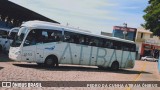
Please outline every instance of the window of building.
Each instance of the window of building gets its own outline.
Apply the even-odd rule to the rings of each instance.
[[[141,37],[142,39],[144,34],[142,33],[141,33]]]

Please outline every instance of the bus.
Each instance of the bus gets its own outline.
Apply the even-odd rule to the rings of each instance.
[[[0,28],[0,52],[6,52],[4,53],[9,52],[9,49],[10,45],[12,42],[15,36],[18,32],[19,28],[18,27],[14,27],[16,28],[10,29]]]
[[[114,70],[118,70],[120,68],[133,68],[135,64],[136,48],[136,44],[132,41],[121,39],[119,38],[106,36],[98,35],[76,28],[65,26],[58,24],[42,21],[28,21],[24,23],[23,23],[20,28],[18,33],[15,38],[15,39],[12,44],[9,51],[9,58],[16,61],[35,63],[39,65],[43,65],[51,67],[53,66],[57,66],[60,64],[69,64],[80,65],[97,66],[100,68],[106,68],[110,67]]]

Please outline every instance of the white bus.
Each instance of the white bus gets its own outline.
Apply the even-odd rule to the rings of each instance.
[[[16,28],[10,29],[0,28],[0,52],[4,51],[2,52],[8,52],[9,50],[10,44],[12,43],[13,39],[18,32],[19,28],[17,26]]]
[[[57,66],[60,64],[66,64],[85,65],[96,66],[105,68],[110,67],[115,70],[119,69],[120,68],[133,68],[135,63],[136,50],[136,46],[134,42],[132,41],[120,39],[118,38],[99,35],[94,34],[77,29],[64,26],[61,25],[48,22],[40,21],[29,21],[23,24],[22,24],[17,35],[10,48],[9,54],[9,58],[13,60],[19,61],[30,62],[34,62],[38,64],[39,65],[45,64],[47,66]]]

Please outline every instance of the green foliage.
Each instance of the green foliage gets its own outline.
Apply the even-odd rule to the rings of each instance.
[[[153,32],[154,35],[159,36],[160,36],[160,0],[149,0],[149,4],[147,8],[146,6],[146,9],[143,11],[146,13],[143,17],[145,21],[145,23],[141,25],[146,29],[148,29]]]

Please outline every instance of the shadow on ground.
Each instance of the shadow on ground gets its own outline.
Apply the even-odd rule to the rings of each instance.
[[[26,68],[31,68],[44,71],[46,70],[51,71],[77,71],[92,72],[108,72],[115,73],[130,74],[138,74],[142,73],[149,74],[153,74],[149,72],[140,71],[136,71],[131,69],[130,70],[124,69],[119,69],[118,71],[114,71],[108,68],[106,69],[100,69],[96,67],[90,67],[86,66],[88,67],[80,66],[61,66],[61,65],[58,67],[49,68],[44,66],[39,66],[36,64],[12,64],[15,66]]]
[[[4,68],[5,67],[0,67],[0,70]]]

